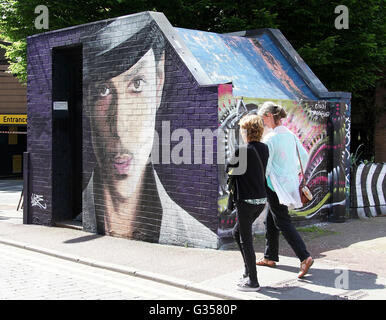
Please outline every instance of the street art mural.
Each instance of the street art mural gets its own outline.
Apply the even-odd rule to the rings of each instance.
[[[55,186],[64,184],[52,173],[54,160],[61,157],[61,164],[69,163],[68,153],[56,154],[52,147],[62,147],[53,143],[56,119],[67,121],[73,107],[70,100],[67,110],[53,110],[52,91],[44,94],[54,81],[47,74],[57,79],[55,85],[61,89],[61,78],[53,69],[53,48],[81,48],[79,58],[82,76],[81,124],[82,130],[76,140],[82,139],[81,148],[82,163],[81,174],[74,177],[81,183],[81,211],[77,217],[82,220],[83,230],[108,235],[152,242],[198,247],[218,248],[216,199],[217,191],[216,163],[195,162],[195,156],[202,153],[205,160],[205,145],[200,142],[195,145],[184,140],[185,134],[194,137],[194,131],[207,129],[211,132],[217,130],[217,84],[200,87],[191,72],[160,29],[160,20],[166,19],[162,14],[146,12],[34,36],[28,39],[29,79],[28,87],[30,123],[28,141],[28,150],[31,156],[26,184],[30,186],[29,204],[25,209],[25,214],[32,223],[51,225],[69,218],[60,215],[51,204]],[[56,209],[68,201],[70,192],[63,188],[63,197],[57,191]],[[68,52],[72,58],[76,51],[61,51],[60,59]],[[66,97],[58,97],[56,101],[65,101]],[[41,132],[48,134],[42,142]],[[193,157],[186,157],[189,150]],[[44,204],[40,195],[44,195]]]
[[[344,216],[345,196],[350,179],[347,171],[349,130],[349,99],[340,101],[337,95],[329,95],[330,99],[318,99],[318,90],[330,94],[314,76],[306,78],[310,71],[305,64],[294,66],[300,59],[291,48],[283,55],[286,43],[278,30],[273,34],[271,28],[253,36],[222,35],[203,31],[174,28],[162,13],[144,12],[28,37],[28,133],[27,146],[30,161],[26,163],[29,178],[24,181],[30,203],[24,207],[25,221],[47,225],[81,219],[84,231],[153,242],[199,247],[219,248],[235,223],[235,215],[224,211],[227,198],[225,164],[238,142],[238,120],[247,112],[256,112],[260,104],[269,99],[285,106],[288,116],[284,125],[297,135],[310,155],[305,174],[314,195],[313,201],[305,207],[292,211],[294,220]],[[55,109],[58,103],[67,107],[63,110]]]
[[[295,218],[309,219],[313,218],[326,219],[330,212],[331,207],[336,206],[344,208],[346,204],[346,172],[340,161],[333,161],[340,158],[345,159],[347,153],[346,146],[345,111],[346,105],[342,104],[324,101],[301,100],[295,101],[269,99],[283,106],[288,115],[282,124],[292,131],[300,140],[309,154],[309,160],[305,168],[305,178],[314,196],[312,201],[303,207],[290,210],[290,214]],[[219,90],[219,126],[224,132],[224,145],[226,157],[229,159],[236,145],[240,143],[238,136],[238,121],[247,113],[257,113],[258,107],[268,99],[242,97],[233,97],[231,85],[220,85]],[[226,210],[228,194],[227,185],[227,176],[223,168],[219,168],[219,197],[218,201],[219,215],[219,239],[228,237],[235,222],[235,212],[231,213]]]
[[[166,41],[154,21],[147,21],[141,17],[130,21],[132,28],[118,20],[109,24],[90,37],[86,43],[85,69],[86,103],[85,107],[90,124],[91,151],[95,156],[95,166],[83,194],[83,214],[87,230],[109,235],[154,242],[184,244],[194,246],[217,247],[217,235],[206,226],[194,218],[181,206],[172,199],[161,180],[164,158],[159,158],[161,133],[170,122],[164,120],[160,127],[156,128],[159,107],[165,109],[165,103],[172,101],[173,96],[168,85],[168,67],[172,64],[166,45]],[[157,159],[157,170],[153,160]],[[186,108],[181,102],[179,108]],[[92,52],[93,56],[86,53]]]

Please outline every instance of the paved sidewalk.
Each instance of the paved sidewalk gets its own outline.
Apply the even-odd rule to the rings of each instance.
[[[282,238],[281,242],[280,262],[276,268],[258,267],[258,276],[262,291],[255,293],[244,293],[236,290],[236,284],[243,271],[242,260],[239,252],[231,248],[224,250],[201,249],[162,245],[92,234],[73,229],[22,224],[22,210],[16,211],[21,189],[16,186],[22,182],[8,185],[6,191],[0,180],[0,243],[21,247],[71,260],[125,273],[131,276],[137,276],[167,283],[226,299],[301,299],[314,300],[359,299],[386,299],[386,217],[379,217],[366,220],[352,220],[338,224],[324,224],[300,231],[310,251],[315,258],[315,262],[308,275],[302,280],[298,280],[299,262]],[[264,240],[262,236],[257,236],[255,250],[258,258],[262,255]]]

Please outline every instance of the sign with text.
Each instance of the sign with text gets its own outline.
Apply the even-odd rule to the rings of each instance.
[[[67,111],[68,109],[68,102],[66,101],[57,101],[53,102],[53,110],[63,110]]]
[[[3,125],[26,125],[27,123],[27,115],[25,114],[0,114],[0,124]]]

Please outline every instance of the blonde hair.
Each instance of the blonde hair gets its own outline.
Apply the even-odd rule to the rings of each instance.
[[[254,114],[249,114],[251,115],[247,115],[243,116],[239,122],[239,124],[241,129],[246,130],[247,134],[247,138],[248,142],[255,141],[259,142],[261,139],[263,134],[264,128],[262,120],[259,116]]]
[[[258,115],[263,116],[265,116],[269,114],[272,114],[274,119],[275,124],[277,125],[279,124],[281,119],[286,117],[288,115],[287,114],[283,107],[271,101],[266,101],[259,107],[258,111]]]

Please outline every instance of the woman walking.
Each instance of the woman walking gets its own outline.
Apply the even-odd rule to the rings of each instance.
[[[256,258],[253,243],[252,225],[256,218],[260,215],[266,204],[265,171],[268,159],[268,149],[266,145],[260,142],[264,130],[262,120],[256,115],[245,115],[239,123],[243,140],[248,143],[235,150],[235,156],[239,160],[232,165],[228,165],[228,169],[232,167],[228,174],[234,175],[236,180],[236,194],[237,221],[233,231],[233,235],[242,255],[245,268],[242,280],[238,285],[237,289],[241,291],[258,291],[260,288],[257,277],[256,266]],[[246,169],[244,173],[236,173],[235,167],[244,167],[246,163]]]
[[[279,232],[281,231],[284,237],[294,251],[300,261],[300,271],[297,278],[301,278],[306,274],[313,263],[313,259],[307,250],[304,242],[293,225],[290,218],[288,208],[297,208],[303,206],[299,194],[299,178],[298,174],[300,170],[299,158],[297,152],[297,148],[304,167],[308,160],[308,155],[306,151],[299,140],[291,131],[281,124],[281,120],[287,116],[286,112],[282,107],[267,100],[259,109],[258,113],[262,118],[265,126],[272,129],[264,138],[263,142],[268,146],[269,152],[269,157],[266,171],[267,183],[267,196],[270,209],[267,214],[266,221],[266,242],[264,258],[256,262],[256,265],[274,267],[279,259],[278,253],[279,249]]]

